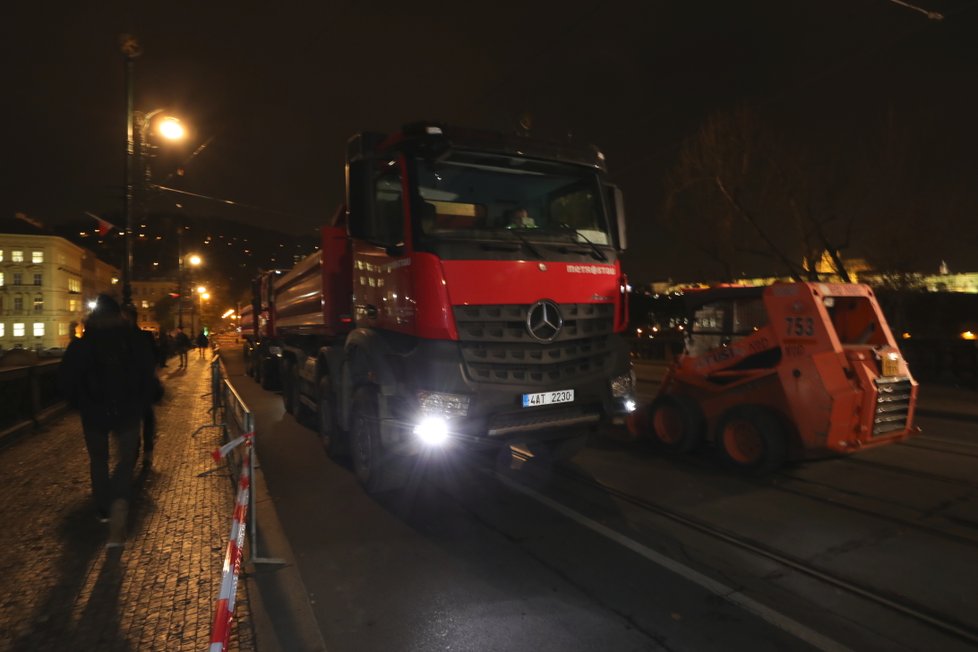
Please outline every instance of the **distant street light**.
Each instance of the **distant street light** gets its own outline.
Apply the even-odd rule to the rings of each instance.
[[[197,267],[201,265],[203,261],[201,257],[197,254],[190,254],[184,255],[181,248],[178,255],[178,327],[182,329],[184,325],[183,320],[183,308],[185,300],[184,294],[185,276],[184,268],[185,264],[193,267]],[[178,247],[182,242],[182,237],[178,237]],[[193,303],[191,303],[191,309],[193,309]]]

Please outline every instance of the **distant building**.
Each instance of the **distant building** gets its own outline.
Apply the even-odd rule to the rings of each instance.
[[[155,308],[157,303],[168,296],[177,286],[177,281],[172,279],[158,279],[154,280],[132,280],[132,301],[136,308],[138,324],[141,329],[159,332],[160,326]]]
[[[0,233],[0,349],[21,348],[35,350],[66,347],[72,336],[80,335],[82,322],[89,309],[88,304],[100,293],[119,294],[118,269],[99,260],[94,254],[58,236],[34,234]]]

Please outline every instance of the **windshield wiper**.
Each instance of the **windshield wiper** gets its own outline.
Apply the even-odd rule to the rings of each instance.
[[[516,238],[523,244],[538,258],[543,258],[543,256],[538,249],[531,244],[531,242],[516,229],[503,229]]]
[[[567,224],[559,224],[558,227],[568,231],[568,235],[574,244],[581,244],[575,239],[578,237],[582,239],[590,248],[595,258],[603,262],[607,262],[608,260],[607,256],[590,240],[576,229]]]

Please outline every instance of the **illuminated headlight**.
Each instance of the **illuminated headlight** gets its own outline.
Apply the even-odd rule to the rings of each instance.
[[[421,391],[418,396],[421,412],[425,415],[452,417],[463,417],[467,415],[470,401],[470,397],[466,395]]]
[[[448,424],[445,418],[437,416],[424,416],[421,421],[414,429],[413,433],[425,443],[429,445],[439,445],[444,443],[448,437]]]
[[[627,373],[611,379],[611,391],[614,398],[630,397],[634,394],[635,380],[634,370]]]
[[[277,356],[281,356],[282,352],[282,348],[278,346],[271,346],[270,345],[269,350],[270,355]]]
[[[637,407],[637,402],[633,399],[630,398],[625,400],[623,405],[625,412],[630,414],[635,411]]]

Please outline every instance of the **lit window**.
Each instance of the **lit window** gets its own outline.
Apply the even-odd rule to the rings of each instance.
[[[3,337],[5,334],[5,324],[2,322],[0,322],[0,337]]]
[[[11,262],[23,262],[24,258],[23,251],[19,250],[12,250],[11,253]]]
[[[77,278],[68,278],[68,292],[81,292],[81,281]]]
[[[43,251],[32,251],[32,263],[36,264],[43,263]]]
[[[45,330],[45,324],[42,322],[33,322],[33,335],[36,337],[40,337],[44,336]]]
[[[42,284],[42,274],[40,273],[37,273],[33,274],[33,284],[36,286],[41,286]]]
[[[4,252],[1,248],[0,250],[0,262],[3,262],[4,258]]]
[[[141,306],[143,309],[147,309],[150,307],[149,302],[148,300],[142,300],[141,302]]]
[[[24,337],[25,333],[25,323],[14,323],[12,327],[12,335],[15,337]]]
[[[34,297],[33,304],[34,312],[39,312],[43,311],[43,303],[44,303],[42,295],[37,295]]]
[[[61,336],[68,335],[68,324],[62,322],[58,324],[58,335]]]
[[[0,272],[0,286],[1,288],[4,284],[4,276],[3,272]]]

